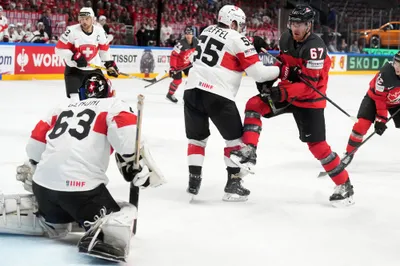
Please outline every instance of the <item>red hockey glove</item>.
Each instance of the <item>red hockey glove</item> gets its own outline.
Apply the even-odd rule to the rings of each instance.
[[[119,75],[119,70],[115,62],[116,61],[110,60],[112,61],[106,61],[104,65],[107,69],[107,74],[110,76],[116,77],[116,79]]]
[[[290,66],[283,64],[282,64],[280,68],[280,75],[279,77],[282,81],[285,80],[292,82],[299,82],[300,80],[299,76],[301,75],[301,68],[297,66]]]
[[[77,67],[87,67],[88,63],[85,56],[80,52],[79,51],[77,52],[72,56],[72,60],[76,62],[77,63]]]

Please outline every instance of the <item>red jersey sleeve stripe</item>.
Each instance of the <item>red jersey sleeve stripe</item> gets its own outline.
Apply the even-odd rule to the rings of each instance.
[[[252,65],[260,61],[258,54],[256,54],[246,57],[244,53],[239,53],[236,55],[239,61],[241,66],[244,70],[251,66]]]
[[[57,119],[57,116],[52,116],[51,122],[50,126],[47,122],[40,120],[42,121],[39,121],[31,133],[31,138],[43,143],[46,143],[46,135],[49,130],[54,127],[55,123]]]
[[[56,48],[60,49],[64,49],[73,50],[74,46],[69,42],[68,43],[64,43],[60,41],[58,41],[56,45]]]
[[[110,50],[109,49],[109,45],[107,44],[99,44],[98,46],[99,50],[106,51]]]
[[[98,133],[100,134],[107,135],[108,128],[107,125],[106,119],[108,112],[102,112],[97,116],[93,129],[93,131]]]
[[[221,66],[233,71],[241,72],[245,69],[241,66],[241,64],[238,58],[237,57],[226,52],[225,53],[221,62]]]
[[[113,117],[113,122],[114,120],[116,124],[118,128],[119,128],[132,125],[136,125],[137,123],[137,117],[135,114],[128,112],[122,111],[117,115]]]

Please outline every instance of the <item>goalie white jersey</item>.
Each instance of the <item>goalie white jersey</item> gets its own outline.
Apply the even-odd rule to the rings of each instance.
[[[195,59],[186,84],[185,89],[191,89],[196,88],[220,95],[233,101],[240,87],[243,71],[244,71],[258,82],[262,82],[275,79],[279,74],[279,68],[275,66],[264,66],[260,60],[258,55],[252,43],[245,37],[235,30],[223,28],[214,25],[206,28],[198,38],[198,45],[196,49]]]
[[[60,37],[58,41],[55,49],[55,53],[63,59],[64,59],[67,65],[71,67],[77,67],[76,62],[72,60],[74,53],[78,51],[82,53],[86,58],[88,64],[103,65],[101,61],[108,61],[112,60],[111,55],[109,49],[109,42],[107,39],[107,35],[103,28],[97,25],[93,25],[93,31],[90,35],[82,31],[80,24],[76,24],[67,28],[67,29]],[[78,69],[85,70],[92,70],[92,67],[84,67]]]
[[[136,122],[137,118],[126,103],[116,98],[93,99],[64,104],[56,108],[44,119],[39,122],[33,130],[26,149],[29,159],[39,162],[33,177],[34,182],[49,189],[60,191],[85,191],[93,189],[102,183],[107,184],[108,180],[106,173],[112,148],[120,154],[133,154],[135,149]]]

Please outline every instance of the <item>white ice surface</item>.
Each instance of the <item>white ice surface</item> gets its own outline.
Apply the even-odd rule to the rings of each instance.
[[[127,265],[142,266],[227,266],[261,265],[281,266],[400,266],[400,213],[398,207],[400,196],[399,132],[391,122],[383,137],[375,136],[358,153],[349,170],[355,190],[356,205],[343,209],[336,209],[330,206],[328,200],[334,186],[329,179],[316,179],[317,173],[323,169],[318,161],[313,158],[306,145],[299,141],[297,129],[291,114],[263,121],[263,129],[258,151],[258,163],[255,175],[246,177],[244,185],[252,191],[248,203],[227,203],[221,201],[226,180],[226,173],[223,158],[224,142],[213,125],[206,152],[202,187],[196,203],[189,205],[186,190],[188,178],[186,159],[187,140],[185,136],[182,99],[183,89],[179,88],[176,95],[180,101],[176,106],[164,99],[169,85],[167,80],[146,89],[142,87],[148,83],[136,80],[112,80],[118,96],[127,100],[136,108],[136,95],[141,92],[146,96],[144,109],[143,132],[150,145],[152,153],[169,182],[163,187],[141,191],[139,211],[138,234],[132,241],[131,253]],[[44,116],[54,104],[63,100],[65,96],[63,81],[0,81],[0,146],[3,150],[0,154],[0,190],[4,193],[24,192],[20,185],[15,180],[15,167],[25,160],[25,144],[36,122]],[[0,266],[29,265],[108,265],[113,263],[87,257],[77,253],[78,234],[61,241],[41,238],[0,235]],[[359,76],[330,76],[328,95],[352,115],[356,115],[360,103],[368,88],[371,75]],[[327,141],[340,156],[344,152],[353,122],[329,104],[326,110]],[[108,171],[110,182],[108,188],[117,199],[128,199],[129,186],[120,175],[113,160]],[[237,99],[238,107],[242,115],[247,98],[257,93],[251,78],[244,78]]]

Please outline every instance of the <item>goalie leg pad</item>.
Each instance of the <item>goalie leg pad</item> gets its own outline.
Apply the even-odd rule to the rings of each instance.
[[[71,231],[71,224],[52,224],[45,221],[43,217],[35,215],[38,210],[36,201],[34,195],[30,194],[14,194],[10,195],[0,195],[0,233],[5,233],[25,235],[46,236],[53,238],[63,237]]]
[[[161,171],[156,164],[156,163],[151,154],[147,144],[143,141],[143,145],[140,151],[141,155],[143,158],[145,165],[149,168],[150,172],[149,182],[151,187],[156,187],[166,183],[167,182],[163,175]]]
[[[80,252],[86,253],[90,255],[94,255],[106,259],[124,261],[129,254],[130,247],[130,243],[134,221],[137,216],[137,208],[131,204],[124,202],[117,203],[121,206],[121,210],[107,215],[104,207],[100,212],[100,216],[96,215],[94,218],[94,222],[85,221],[84,225],[90,228],[81,239],[78,244]]]

